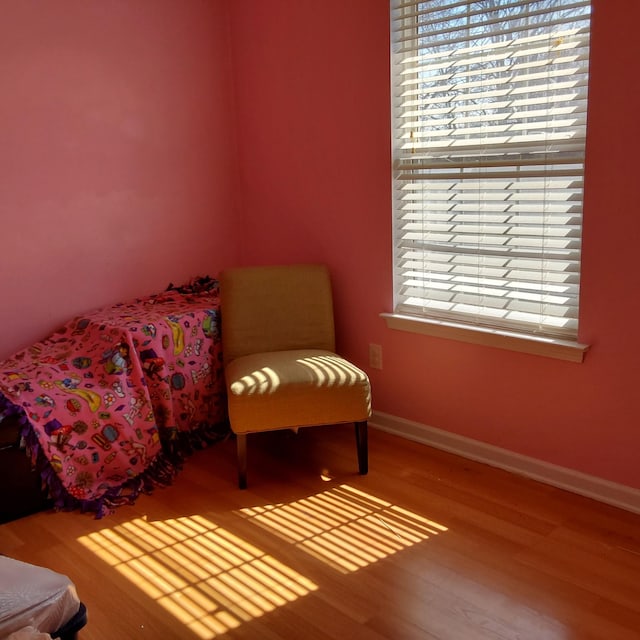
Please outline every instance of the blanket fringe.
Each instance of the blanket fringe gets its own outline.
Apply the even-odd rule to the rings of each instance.
[[[198,449],[202,449],[225,438],[229,430],[227,422],[215,424],[202,424],[187,433],[169,429],[160,429],[163,449],[144,472],[116,487],[111,488],[97,499],[91,500],[83,500],[75,497],[68,493],[42,450],[36,434],[26,415],[24,409],[11,402],[0,392],[0,421],[7,417],[14,417],[20,425],[22,443],[34,469],[38,472],[42,483],[42,488],[53,501],[53,508],[57,511],[69,511],[78,510],[83,513],[92,512],[98,520],[114,512],[120,506],[133,504],[141,494],[151,494],[156,488],[169,486],[182,468],[185,458]]]

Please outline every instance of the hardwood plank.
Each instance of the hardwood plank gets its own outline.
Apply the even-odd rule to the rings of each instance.
[[[79,636],[84,640],[150,637],[191,640],[212,638],[278,640],[302,637],[314,640],[537,640],[640,640],[640,516],[372,429],[369,433],[370,472],[359,477],[352,428],[331,427],[251,436],[248,443],[248,490],[236,488],[235,442],[231,438],[191,455],[172,487],[160,489],[100,520],[83,513],[40,513],[0,526],[0,552],[69,575],[89,610],[89,623]]]

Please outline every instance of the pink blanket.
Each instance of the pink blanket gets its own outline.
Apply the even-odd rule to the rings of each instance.
[[[105,308],[75,318],[50,337],[0,363],[0,413],[22,412],[27,444],[59,506],[77,506],[95,511],[99,516],[121,502],[131,502],[138,494],[157,483],[168,484],[174,474],[182,451],[211,428],[222,425],[226,416],[219,330],[219,298],[216,280],[202,279],[198,287],[189,286]]]

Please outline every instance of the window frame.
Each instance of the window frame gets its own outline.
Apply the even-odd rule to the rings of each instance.
[[[394,146],[393,188],[394,192],[394,312],[381,314],[390,328],[453,339],[578,362],[582,361],[589,346],[578,342],[577,315],[579,311],[576,292],[575,313],[575,332],[555,332],[548,327],[518,322],[492,322],[489,316],[467,315],[456,310],[451,314],[415,309],[403,303],[406,298],[399,294],[399,289],[407,287],[407,275],[398,277],[398,273],[405,273],[400,265],[398,235],[401,224],[399,220],[398,187],[399,182],[406,184],[407,180],[401,181],[397,175],[407,172],[407,158],[398,152],[398,124],[399,120],[397,103],[400,99],[395,90],[397,79],[394,68],[398,69],[396,55],[398,30],[394,30],[394,13],[401,9],[405,11],[413,5],[416,9],[427,7],[436,0],[391,0],[392,40],[392,131]],[[510,7],[525,6],[529,8],[541,5],[540,0],[505,0]],[[479,5],[477,1],[443,0],[452,6]],[[562,5],[573,6],[590,4],[586,2],[564,0],[546,0]],[[581,154],[583,177],[584,173],[584,139]],[[409,47],[410,53],[414,54],[421,49],[417,44],[413,49]],[[419,184],[424,179],[417,178],[414,171],[412,180]],[[580,210],[580,233],[582,218],[582,210]],[[588,74],[588,58],[585,67]],[[573,289],[579,292],[579,285]],[[580,254],[578,250],[578,269]]]

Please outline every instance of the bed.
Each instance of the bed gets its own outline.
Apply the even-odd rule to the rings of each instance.
[[[62,640],[74,640],[87,621],[86,606],[79,600],[74,583],[66,576],[48,569],[6,557],[0,555],[0,637],[19,640],[47,637]]]
[[[219,282],[207,277],[160,293],[102,308],[74,318],[46,339],[0,362],[0,421],[9,418],[20,423],[22,441],[56,508],[90,510],[100,517],[124,503],[132,503],[141,492],[171,483],[187,452],[222,437],[227,433],[220,333]]]

